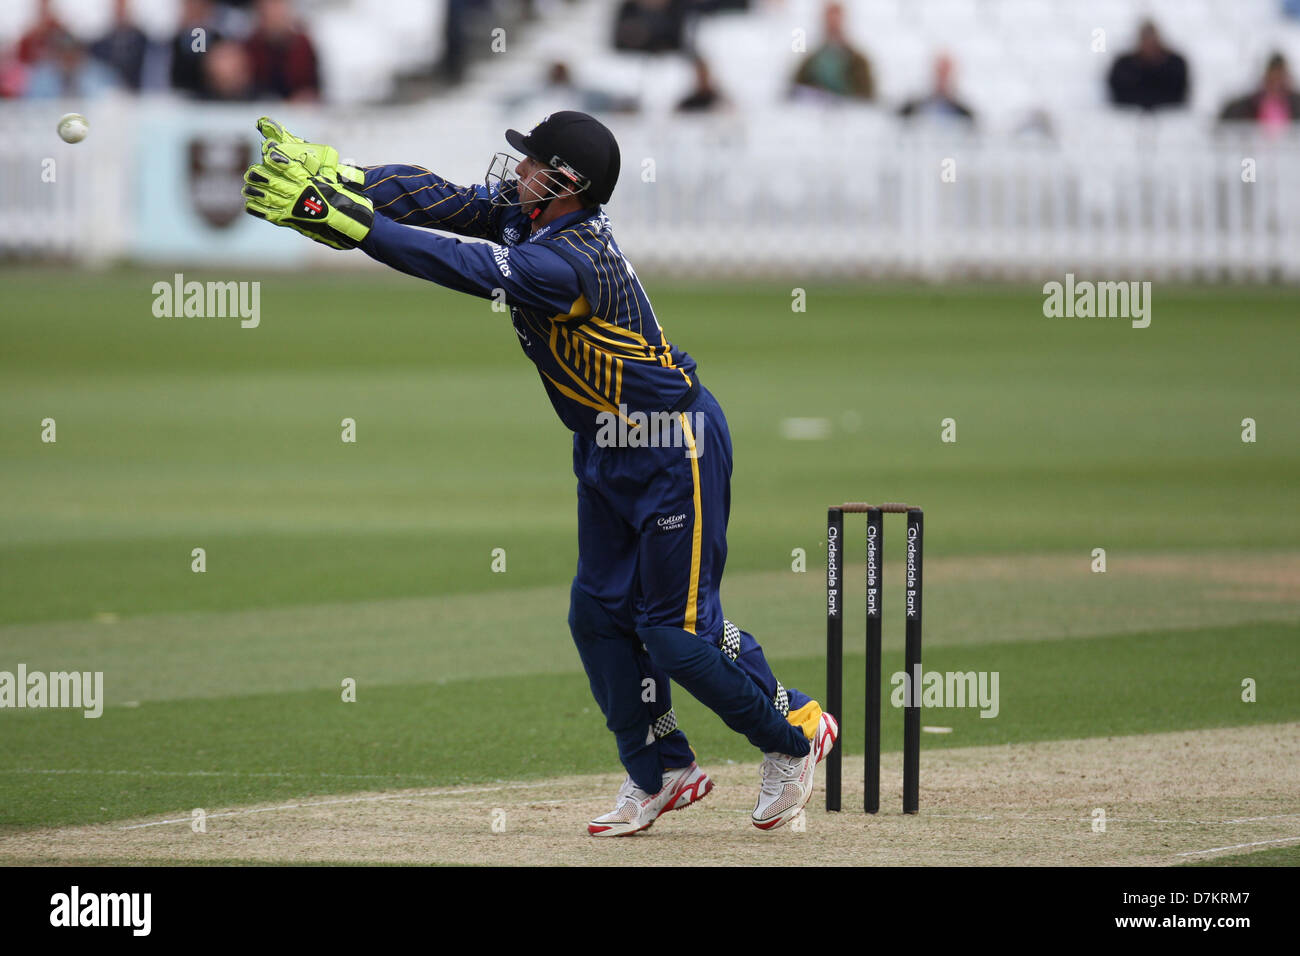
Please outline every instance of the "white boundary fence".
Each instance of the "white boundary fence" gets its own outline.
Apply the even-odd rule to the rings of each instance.
[[[611,123],[620,139],[624,171],[609,211],[624,250],[640,269],[686,276],[876,276],[1052,278],[1066,271],[1121,277],[1300,281],[1300,131],[1272,140],[1247,129],[1213,130],[1189,120],[1108,113],[1074,117],[1054,135],[1005,136],[940,127],[901,127],[893,118],[865,109],[812,109],[665,121],[622,119]],[[57,140],[54,123],[75,104],[0,103],[0,255],[12,259],[55,256],[94,264],[123,259],[157,262],[336,267],[359,264],[360,256],[341,257],[245,218],[222,228],[207,223],[192,209],[191,145],[198,138],[259,140],[252,122],[275,105],[197,106],[169,101],[105,100],[88,109],[92,135],[74,147]],[[343,156],[358,162],[418,162],[457,182],[479,182],[492,152],[502,148],[505,122],[476,109],[423,106],[363,111],[279,110],[289,128],[338,145]],[[55,182],[42,180],[46,162],[56,162]]]

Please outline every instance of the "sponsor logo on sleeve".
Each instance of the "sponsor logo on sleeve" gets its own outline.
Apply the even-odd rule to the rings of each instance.
[[[509,250],[506,246],[496,245],[493,249],[493,257],[498,268],[502,275],[507,278],[511,277],[511,273],[508,262]]]

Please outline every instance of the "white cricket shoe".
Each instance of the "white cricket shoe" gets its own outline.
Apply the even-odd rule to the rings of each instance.
[[[667,770],[663,777],[663,788],[656,794],[650,794],[638,787],[629,776],[624,782],[617,795],[615,810],[589,821],[588,831],[591,835],[606,837],[630,835],[649,828],[663,813],[684,808],[701,799],[713,789],[713,781],[693,762],[689,767]]]
[[[838,736],[838,725],[834,717],[823,712],[807,755],[799,757],[775,753],[765,753],[761,773],[760,793],[752,817],[752,822],[755,827],[765,831],[779,828],[793,819],[803,810],[812,794],[816,766],[832,748]]]

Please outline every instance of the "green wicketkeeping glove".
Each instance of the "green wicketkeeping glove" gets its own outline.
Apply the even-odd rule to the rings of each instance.
[[[257,122],[257,128],[265,139],[262,147],[264,159],[269,149],[274,147],[286,155],[303,163],[312,175],[322,175],[359,186],[364,183],[364,170],[354,166],[340,163],[338,151],[333,147],[323,144],[310,143],[288,132],[280,124],[268,117],[261,117]]]
[[[352,249],[362,242],[372,227],[374,215],[372,202],[350,184],[322,175],[312,175],[303,163],[282,153],[274,145],[266,151],[264,162],[250,167],[245,174],[242,192],[247,213],[277,225],[290,227],[314,240],[337,249]]]

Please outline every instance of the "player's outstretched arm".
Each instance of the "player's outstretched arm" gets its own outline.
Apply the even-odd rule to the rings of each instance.
[[[499,208],[492,206],[486,185],[458,186],[420,166],[400,165],[369,166],[365,170],[364,191],[378,213],[398,223],[448,231],[469,237],[495,239]]]
[[[444,230],[475,238],[495,239],[497,208],[492,205],[486,185],[458,186],[422,167],[409,165],[382,165],[363,168],[341,163],[337,149],[329,145],[309,142],[291,133],[279,122],[264,116],[257,121],[257,128],[264,138],[262,149],[264,160],[272,149],[301,163],[311,175],[357,187],[371,202],[376,211],[400,223]]]
[[[541,245],[527,244],[511,247],[489,243],[469,243],[397,224],[381,214],[376,214],[372,228],[360,247],[367,255],[409,275],[426,279],[455,290],[486,298],[504,297],[505,303],[548,313],[568,316],[585,315],[588,311],[575,270],[561,255]]]

